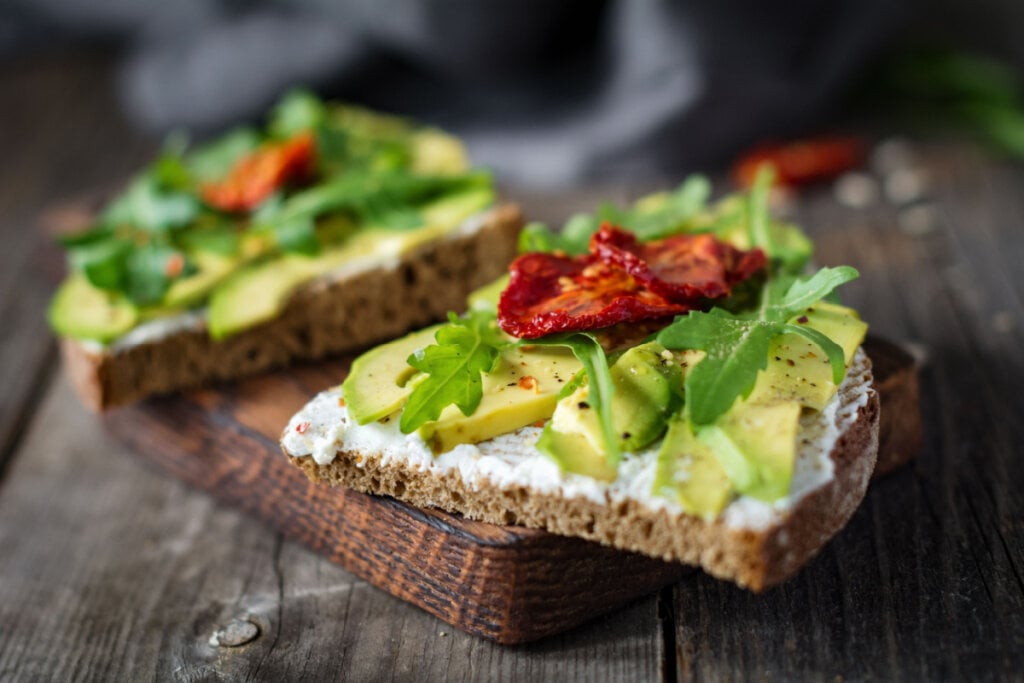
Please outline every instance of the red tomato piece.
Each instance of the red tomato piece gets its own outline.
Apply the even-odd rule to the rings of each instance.
[[[677,235],[641,244],[632,233],[604,224],[591,239],[590,250],[605,262],[618,265],[654,292],[674,302],[696,302],[705,298],[716,298],[728,295],[732,286],[764,267],[766,259],[762,250],[741,251],[709,234]]]
[[[222,210],[232,212],[251,211],[277,190],[287,183],[308,177],[313,174],[315,158],[315,145],[313,135],[306,131],[284,142],[267,144],[238,160],[226,177],[219,181],[204,185],[201,189],[201,195],[208,204]]]
[[[709,235],[682,235],[645,243],[638,242],[633,234],[606,224],[591,239],[590,254],[572,257],[563,254],[531,253],[519,256],[510,267],[511,279],[498,302],[498,323],[504,331],[519,338],[531,339],[558,332],[594,330],[622,323],[635,323],[674,316],[702,306],[709,300],[728,295],[733,285],[749,277],[765,265],[765,255],[760,249],[744,252]]]
[[[865,144],[860,138],[833,136],[814,138],[782,144],[760,145],[741,157],[733,167],[732,174],[735,182],[742,187],[750,187],[753,183],[759,168],[766,163],[774,166],[776,171],[776,182],[780,185],[794,187],[831,179],[862,164],[865,156]]]
[[[623,269],[603,262],[592,255],[574,257],[544,253],[528,253],[517,258],[510,267],[511,281],[499,299],[498,322],[504,331],[518,338],[532,339],[558,332],[590,330],[607,327],[620,322],[645,320],[676,315],[690,310],[690,305],[671,302],[649,290]]]

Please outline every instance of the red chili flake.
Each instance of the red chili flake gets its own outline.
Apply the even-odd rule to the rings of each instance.
[[[805,314],[797,319],[797,322],[803,324],[808,323],[809,319]]]
[[[539,428],[543,428],[546,424],[546,420],[542,419],[535,421],[531,426]]]
[[[306,421],[298,424],[295,429],[298,434],[303,434],[307,431],[310,426],[310,422]]]
[[[233,212],[252,210],[279,188],[287,183],[309,177],[313,171],[315,158],[315,145],[312,133],[304,132],[284,142],[267,144],[240,159],[223,180],[204,185],[201,189],[201,195],[208,204],[222,210]]]
[[[339,407],[345,407],[346,405],[346,401],[344,397],[339,397],[338,402]]]
[[[857,137],[827,136],[801,140],[783,144],[766,144],[757,147],[741,157],[733,166],[732,173],[734,180],[742,187],[751,187],[759,169],[765,163],[775,167],[777,184],[794,187],[830,179],[861,165],[865,156],[865,143]]]
[[[183,256],[179,253],[174,253],[169,256],[166,261],[164,270],[167,277],[171,279],[177,278],[184,271],[185,261]]]
[[[709,235],[672,237],[648,243],[639,243],[632,234],[605,224],[590,242],[591,254],[574,257],[556,253],[530,253],[518,257],[510,267],[511,281],[499,299],[498,322],[504,331],[519,338],[535,338],[558,332],[601,329],[620,323],[634,323],[671,317],[703,305],[706,300],[727,295],[734,284],[748,277],[764,265],[765,257],[762,251],[741,252]]]
[[[527,390],[536,390],[537,386],[537,380],[532,376],[527,375],[520,378],[517,383],[519,388]]]

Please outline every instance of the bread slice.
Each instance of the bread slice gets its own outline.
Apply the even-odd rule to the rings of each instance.
[[[210,338],[202,315],[185,316],[178,321],[179,328],[150,339],[128,339],[107,347],[66,338],[61,341],[64,361],[74,385],[85,403],[98,411],[150,396],[241,377],[302,360],[351,351],[394,337],[443,317],[450,310],[460,310],[469,292],[497,278],[515,256],[517,236],[523,221],[519,208],[508,203],[476,216],[442,239],[425,243],[402,255],[394,264],[318,279],[295,292],[278,318],[218,342]]]
[[[826,410],[802,417],[800,445],[790,495],[774,505],[740,497],[714,519],[689,515],[671,501],[649,495],[654,473],[654,450],[628,457],[620,468],[620,476],[612,485],[563,471],[532,447],[540,431],[534,426],[473,446],[461,446],[435,458],[418,437],[401,435],[394,423],[374,423],[345,431],[350,422],[338,388],[321,393],[291,420],[281,439],[285,454],[312,479],[373,494],[389,495],[420,507],[436,507],[487,522],[530,526],[660,558],[698,566],[711,574],[757,591],[787,579],[802,566],[848,521],[863,497],[876,462],[879,428],[879,402],[867,356],[859,350],[844,382]]]

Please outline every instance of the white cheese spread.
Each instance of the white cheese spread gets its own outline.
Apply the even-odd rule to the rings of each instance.
[[[311,456],[320,465],[331,463],[340,450],[379,456],[381,467],[400,467],[440,476],[456,470],[469,490],[477,490],[483,483],[503,489],[522,486],[539,493],[553,494],[568,498],[581,497],[600,503],[614,504],[629,498],[651,509],[684,514],[679,503],[652,493],[659,444],[640,452],[625,454],[614,482],[605,482],[581,475],[563,472],[554,462],[534,447],[541,429],[531,426],[473,445],[463,444],[436,457],[417,433],[402,435],[396,420],[358,425],[341,403],[340,386],[317,395],[291,419],[282,438],[282,446],[290,456]],[[845,380],[830,403],[820,412],[809,411],[801,419],[800,440],[789,495],[771,504],[745,496],[732,501],[721,514],[728,527],[760,530],[770,525],[807,494],[831,480],[834,475],[830,453],[842,433],[855,421],[860,408],[866,405],[872,388],[863,379],[870,368],[865,354],[858,349]]]

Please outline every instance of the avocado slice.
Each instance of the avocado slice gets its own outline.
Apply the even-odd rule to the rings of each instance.
[[[675,499],[687,513],[709,516],[717,515],[730,500],[734,489],[730,479],[709,446],[697,439],[689,422],[680,416],[671,421],[657,457],[657,467],[654,488],[655,493]]]
[[[212,292],[209,311],[209,331],[214,339],[223,339],[248,328],[277,317],[294,290],[314,278],[325,275],[353,261],[381,256],[392,256],[400,254],[448,232],[489,204],[494,198],[488,189],[473,189],[439,199],[423,207],[424,225],[417,229],[404,231],[368,226],[340,245],[324,249],[320,254],[311,257],[298,254],[287,254],[238,270]]]
[[[678,407],[683,379],[679,356],[668,351],[658,342],[649,342],[629,349],[613,363],[609,371],[613,382],[612,415],[622,451],[636,451],[646,446],[663,434],[668,417]],[[589,388],[585,384],[559,402],[538,446],[565,470],[580,473],[599,470],[608,465],[602,433],[596,413],[589,404]],[[583,438],[569,438],[572,434]]]
[[[563,471],[579,474],[605,481],[614,481],[617,475],[617,468],[613,466],[596,450],[582,433],[557,431],[547,426],[535,444],[537,449],[552,458]]]
[[[55,295],[48,310],[48,318],[51,326],[59,335],[79,339],[86,339],[106,343],[130,331],[139,322],[139,309],[120,294],[101,290],[90,284],[84,275],[77,273],[68,277],[62,284]]]
[[[411,169],[414,173],[426,175],[455,175],[466,172],[469,168],[469,160],[465,147],[461,141],[457,138],[437,129],[424,129],[413,134],[411,138]]]
[[[771,404],[740,402],[712,425],[701,428],[697,433],[698,440],[710,447],[738,492],[770,502],[786,495],[789,491],[796,451],[796,438],[799,430],[800,404],[795,401],[783,401]]]
[[[187,277],[174,281],[168,289],[162,303],[162,307],[186,309],[194,307],[206,299],[211,290],[224,280],[244,262],[240,257],[223,255],[199,250],[189,256],[198,269],[195,273]]]
[[[804,406],[816,410],[822,410],[836,393],[837,387],[833,381],[831,366],[826,356],[817,345],[797,334],[784,334],[772,341],[768,363],[762,373],[748,402],[770,402],[774,400],[795,400]],[[791,320],[790,323],[806,325],[828,336],[843,349],[847,366],[851,362],[853,355],[865,337],[867,326],[852,309],[824,302],[819,302]]]
[[[470,293],[467,299],[468,309],[476,311],[488,311],[496,313],[501,293],[506,289],[510,281],[510,274],[505,274],[496,279],[495,281],[479,288]]]
[[[688,510],[703,514],[717,514],[734,491],[767,501],[775,500],[789,493],[795,459],[800,415],[803,408],[822,410],[836,393],[830,363],[818,347],[801,335],[786,334],[773,341],[767,367],[759,373],[754,389],[746,399],[738,401],[714,423],[696,431],[683,420],[673,422],[660,452],[655,490],[671,495]],[[843,349],[847,364],[864,338],[866,326],[852,309],[820,301],[788,322],[809,326],[830,337]],[[723,486],[720,479],[723,475],[727,483]]]
[[[582,367],[570,350],[560,347],[535,346],[531,347],[514,347],[503,351],[497,368],[483,377],[483,398],[472,415],[465,416],[454,406],[448,406],[436,421],[425,424],[418,432],[436,453],[445,452],[462,443],[476,443],[546,419],[553,414],[561,389]]]
[[[371,349],[353,361],[350,371],[342,386],[343,395],[350,415],[361,425],[384,418],[400,409],[415,385],[414,378],[418,371],[407,364],[407,358],[417,350],[435,343],[434,335],[441,325],[434,325],[383,345]]]

